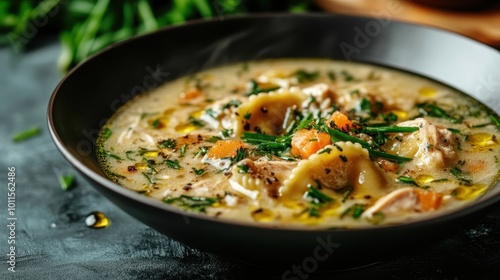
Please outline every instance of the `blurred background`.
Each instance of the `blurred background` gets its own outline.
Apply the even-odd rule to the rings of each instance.
[[[32,48],[49,38],[58,37],[63,47],[58,61],[59,68],[63,73],[92,54],[108,45],[135,35],[153,31],[164,26],[180,24],[190,20],[201,18],[219,18],[239,14],[270,12],[318,12],[322,11],[382,18],[386,20],[400,20],[419,23],[443,28],[466,35],[496,48],[500,47],[500,1],[496,0],[277,0],[113,0],[1,0],[0,5],[0,45],[10,45],[16,53]]]

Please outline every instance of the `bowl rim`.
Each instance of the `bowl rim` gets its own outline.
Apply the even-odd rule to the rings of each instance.
[[[368,20],[373,18],[365,16],[334,14],[323,12],[308,12],[306,13],[259,13],[243,15],[225,15],[223,20],[217,18],[207,19],[196,19],[185,22],[181,25],[165,26],[154,31],[134,36],[108,46],[92,55],[74,67],[62,78],[53,91],[48,102],[47,113],[47,123],[50,135],[58,150],[71,165],[90,179],[101,186],[121,196],[157,210],[171,212],[192,219],[225,224],[234,226],[256,228],[267,230],[294,232],[330,233],[339,232],[372,232],[418,228],[453,221],[491,207],[500,204],[500,195],[494,195],[483,200],[479,199],[467,205],[426,217],[426,218],[407,221],[402,223],[350,228],[320,227],[314,227],[258,223],[223,218],[223,219],[189,211],[164,203],[159,200],[145,196],[122,186],[105,177],[98,174],[81,162],[70,152],[57,131],[53,114],[54,104],[60,93],[63,84],[89,62],[99,58],[103,54],[130,43],[171,30],[186,29],[206,24],[223,21],[229,22],[238,21],[253,21],[263,18],[321,18],[325,17],[346,18],[353,18],[361,20]],[[432,30],[434,32],[440,32],[448,36],[457,37],[474,44],[496,51],[500,55],[499,51],[472,38],[433,26],[427,26],[396,20],[390,21],[400,25],[406,25],[412,28]],[[500,188],[500,181],[490,188]],[[408,72],[409,71],[390,67],[396,70]],[[93,152],[95,152],[95,144],[93,143]],[[362,61],[353,62],[368,63]]]

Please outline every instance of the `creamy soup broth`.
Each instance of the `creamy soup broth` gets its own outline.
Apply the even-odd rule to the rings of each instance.
[[[98,142],[98,157],[103,169],[110,178],[126,188],[184,209],[223,219],[287,226],[322,227],[359,227],[398,223],[436,215],[472,202],[497,182],[499,171],[499,121],[496,115],[474,100],[450,88],[425,78],[394,70],[371,65],[328,60],[306,59],[275,59],[236,64],[211,69],[172,81],[133,99],[120,109],[102,129]]]

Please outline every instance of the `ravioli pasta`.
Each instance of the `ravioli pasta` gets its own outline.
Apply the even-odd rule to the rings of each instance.
[[[434,216],[470,204],[498,182],[500,146],[498,142],[500,123],[498,116],[482,104],[459,92],[428,79],[391,69],[365,64],[313,59],[276,59],[248,62],[214,68],[172,81],[131,100],[110,118],[99,134],[97,154],[100,164],[108,177],[126,188],[185,210],[223,219],[283,226],[314,228],[348,227],[353,228],[402,223]]]

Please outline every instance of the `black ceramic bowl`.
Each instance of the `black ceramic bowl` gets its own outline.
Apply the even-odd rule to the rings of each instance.
[[[89,59],[71,71],[56,88],[50,100],[48,111],[48,124],[54,142],[67,160],[91,182],[96,189],[129,214],[162,233],[192,247],[251,262],[263,262],[270,266],[295,263],[311,266],[328,263],[327,267],[338,267],[400,254],[440,239],[484,214],[500,202],[500,185],[496,185],[488,194],[465,208],[431,219],[399,225],[367,229],[301,230],[224,221],[186,212],[126,189],[107,179],[98,164],[95,153],[95,142],[99,128],[117,109],[133,96],[169,80],[204,69],[224,64],[255,59],[306,57],[361,61],[395,68],[426,76],[465,92],[486,104],[496,112],[500,112],[500,55],[497,51],[470,39],[444,31],[392,21],[381,21],[371,18],[318,14],[284,15],[259,15],[243,17],[225,17],[210,21],[199,21],[180,26],[168,28],[114,45]]]

